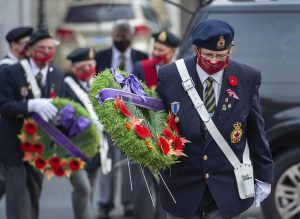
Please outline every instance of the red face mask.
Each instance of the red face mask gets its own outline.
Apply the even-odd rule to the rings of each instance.
[[[204,58],[200,53],[199,50],[197,50],[198,64],[205,72],[211,75],[212,75],[226,68],[229,63],[229,56],[227,56],[225,60],[219,61],[215,61],[217,62],[213,63],[209,60]]]
[[[161,56],[153,58],[154,59],[151,59],[154,65],[155,64],[165,64],[167,60],[167,56],[165,55],[161,55]]]
[[[83,81],[88,81],[93,77],[96,75],[96,67],[94,67],[96,66],[92,67],[87,71],[78,71],[74,72],[75,77]]]
[[[49,51],[49,50],[47,51],[35,49],[32,56],[33,60],[38,63],[46,64],[52,61],[54,57],[55,51],[55,49]]]

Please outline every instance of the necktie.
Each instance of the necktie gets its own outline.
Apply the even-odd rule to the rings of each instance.
[[[124,54],[122,53],[120,56],[120,62],[119,69],[121,70],[125,70],[126,66],[125,61],[126,63],[126,58]]]
[[[213,85],[214,79],[212,77],[208,77],[205,82],[206,84],[205,95],[205,99],[204,103],[207,110],[210,114],[212,116],[214,112],[216,107],[216,103],[214,90]]]
[[[42,82],[42,80],[43,76],[41,72],[39,71],[37,75],[35,76],[36,78],[37,83],[40,88],[42,88],[43,87]]]

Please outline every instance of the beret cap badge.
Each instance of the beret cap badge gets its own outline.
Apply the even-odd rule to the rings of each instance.
[[[167,35],[165,31],[162,31],[159,35],[158,37],[159,41],[163,41],[162,42],[166,41],[167,37]]]
[[[225,36],[220,36],[220,37],[217,43],[217,49],[220,49],[218,50],[223,49],[224,49],[226,43],[224,37]]]
[[[93,49],[91,48],[90,47],[89,53],[89,57],[90,59],[94,59],[95,54]]]

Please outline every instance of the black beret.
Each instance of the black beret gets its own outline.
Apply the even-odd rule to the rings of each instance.
[[[169,47],[175,48],[179,46],[180,42],[180,39],[176,36],[170,32],[166,30],[163,30],[157,33],[152,34],[152,36],[155,40],[155,42],[158,42],[163,44]]]
[[[29,40],[26,46],[27,46],[27,47],[32,45],[41,40],[46,39],[53,38],[50,34],[48,30],[49,29],[40,29],[38,30],[31,35]]]
[[[91,48],[77,48],[74,50],[69,54],[68,53],[67,59],[71,61],[72,63],[77,62],[88,60],[94,60],[95,56],[95,49]]]
[[[228,23],[227,22],[215,19],[209,19],[211,20],[206,20],[200,23],[196,26],[192,32],[192,43],[198,47],[200,47],[215,51],[219,51],[226,50],[231,44],[234,38],[234,28]]]
[[[14,41],[16,42],[17,41],[25,37],[27,37],[31,35],[33,31],[33,28],[31,27],[18,27],[13,29],[7,33],[6,38],[7,42],[10,43]]]

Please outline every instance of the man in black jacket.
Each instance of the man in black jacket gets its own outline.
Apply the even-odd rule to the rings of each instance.
[[[59,96],[63,94],[63,71],[55,66],[50,64],[55,53],[55,47],[56,43],[47,30],[39,30],[32,34],[26,48],[30,57],[14,65],[4,67],[0,73],[0,113],[2,117],[0,119],[0,141],[4,143],[0,145],[0,162],[4,163],[6,186],[6,197],[7,219],[34,219],[38,218],[39,197],[41,192],[42,178],[40,174],[31,168],[25,169],[23,161],[23,153],[20,147],[20,142],[17,136],[20,132],[25,118],[29,117],[32,112],[39,114],[46,122],[54,117],[57,111],[56,107],[51,104],[51,97]],[[27,180],[29,188],[27,190]]]
[[[133,37],[133,31],[128,22],[123,20],[120,20],[116,22],[112,32],[113,47],[106,50],[101,51],[96,54],[97,70],[98,73],[108,68],[118,68],[121,70],[125,70],[129,73],[131,73],[133,69],[133,64],[138,61],[148,58],[148,55],[140,51],[131,48],[131,41]],[[101,171],[100,182],[100,198],[99,205],[100,217],[103,216],[103,218],[107,217],[109,211],[113,205],[113,201],[115,193],[114,190],[114,185],[118,179],[119,174],[114,178],[116,168],[112,168],[112,170],[109,174],[105,175]],[[125,206],[125,214],[126,212],[127,206],[131,202],[130,197],[130,185],[126,182],[129,182],[128,175],[128,171],[127,167],[121,167],[123,174],[121,181],[122,181],[122,202]],[[110,145],[108,155],[112,160],[113,164],[120,161],[120,150],[111,144]],[[109,142],[111,142],[109,138]]]

